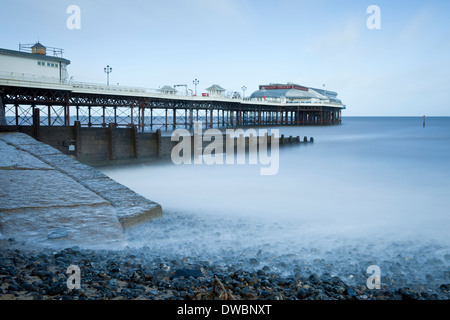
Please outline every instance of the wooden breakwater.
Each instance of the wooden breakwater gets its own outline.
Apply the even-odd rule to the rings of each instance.
[[[139,132],[136,126],[125,128],[119,128],[109,123],[107,127],[82,127],[78,121],[72,126],[0,126],[0,131],[16,131],[25,133],[34,138],[53,147],[65,154],[73,156],[76,160],[89,165],[96,166],[139,163],[170,158],[173,149],[179,142],[171,137],[162,135],[160,130],[153,132]],[[280,146],[288,144],[303,144],[315,142],[313,138],[288,136],[275,137],[267,134],[261,139],[252,135],[246,136],[236,129],[237,137],[231,137],[223,133],[223,141],[230,140],[234,151],[243,146],[246,151],[263,141],[270,145],[275,138]],[[194,134],[190,135],[192,150],[199,147],[205,149],[211,143],[209,139],[200,138],[201,144],[196,143]],[[39,123],[38,117],[34,123]],[[206,137],[209,131],[204,131]]]

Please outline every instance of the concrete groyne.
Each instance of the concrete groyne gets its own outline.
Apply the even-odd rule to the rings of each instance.
[[[56,242],[93,246],[112,243],[119,245],[124,243],[124,229],[146,220],[162,216],[162,209],[160,205],[137,194],[133,191],[111,179],[102,173],[84,164],[46,144],[42,143],[23,133],[14,132],[0,133],[0,176],[2,185],[0,189],[0,231],[4,237],[8,237],[46,244]]]

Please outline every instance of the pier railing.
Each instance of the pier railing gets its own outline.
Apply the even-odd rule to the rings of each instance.
[[[323,105],[339,107],[344,107],[340,104],[329,100],[321,100],[313,101],[309,100],[301,101],[284,101],[280,99],[266,99],[232,98],[217,95],[203,96],[191,96],[183,94],[173,94],[161,92],[160,89],[118,85],[108,85],[97,83],[74,81],[71,79],[61,79],[57,77],[50,77],[25,73],[9,72],[0,72],[0,81],[3,80],[7,84],[11,85],[15,84],[30,87],[29,83],[39,84],[39,87],[44,88],[47,84],[51,88],[52,85],[58,85],[58,88],[64,87],[66,90],[98,93],[122,94],[129,95],[151,96],[171,98],[196,101],[211,100],[230,102],[240,101],[244,103],[253,103],[268,105],[309,105],[313,104],[318,105]]]
[[[72,81],[62,81],[58,78],[53,77],[37,76],[32,74],[0,72],[0,96],[3,105],[4,123],[17,126],[30,125],[33,113],[37,107],[42,112],[41,123],[48,126],[63,125],[70,125],[75,121],[80,121],[81,125],[90,127],[95,126],[106,127],[110,122],[118,126],[138,126],[141,131],[164,129],[191,128],[194,121],[203,121],[205,128],[220,127],[282,125],[324,125],[341,123],[341,111],[345,106],[328,100],[288,102],[234,98],[219,96],[185,96],[161,92],[160,89],[113,85]]]

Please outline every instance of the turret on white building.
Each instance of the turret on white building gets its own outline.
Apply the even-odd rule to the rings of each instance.
[[[33,45],[19,45],[19,51],[0,48],[0,74],[7,77],[29,79],[34,79],[39,81],[39,78],[48,80],[50,79],[56,82],[64,83],[67,82],[68,76],[67,67],[70,63],[69,60],[62,58],[62,49],[46,47],[38,42]],[[54,55],[47,55],[49,50]]]

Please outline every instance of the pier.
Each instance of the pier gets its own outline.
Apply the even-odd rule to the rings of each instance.
[[[166,85],[159,89],[106,84],[91,83],[75,81],[69,76],[68,67],[71,62],[63,57],[63,49],[47,47],[38,42],[34,44],[19,44],[19,51],[0,48],[0,131],[20,131],[29,135],[85,162],[119,161],[128,159],[160,157],[165,153],[166,139],[162,133],[182,129],[194,132],[194,123],[201,123],[203,129],[228,129],[266,127],[324,125],[340,125],[341,113],[346,107],[337,97],[337,92],[307,87],[289,82],[285,84],[273,83],[262,85],[246,99],[235,91],[227,92],[220,85],[214,84],[197,96],[198,79],[194,81],[196,88],[195,94],[189,94],[187,84],[177,84],[172,87]],[[185,87],[185,92],[177,91],[177,87]],[[299,139],[285,139],[285,141],[299,141]]]
[[[29,135],[84,163],[99,165],[160,158],[169,155],[174,145],[167,133],[179,129],[187,129],[192,135],[195,123],[201,123],[202,129],[229,129],[265,127],[339,125],[341,121],[341,111],[347,107],[337,98],[337,92],[307,87],[293,83],[260,85],[248,98],[244,98],[236,91],[227,92],[220,85],[214,84],[198,95],[189,95],[187,85],[179,84],[158,89],[117,85],[78,82],[69,77],[68,68],[71,62],[63,57],[63,49],[44,46],[38,42],[33,45],[20,44],[19,51],[0,48],[0,131],[18,131]],[[301,142],[300,137],[280,137],[280,144],[312,142],[305,137]],[[177,91],[177,87],[185,87],[185,92]]]
[[[303,102],[291,103],[259,100],[259,101],[210,96],[185,96],[161,93],[155,89],[151,89],[80,83],[65,83],[53,82],[48,79],[35,78],[16,75],[0,75],[0,97],[6,119],[6,124],[15,126],[32,125],[34,110],[39,109],[41,126],[68,126],[79,120],[81,126],[92,127],[107,127],[110,122],[117,127],[136,126],[139,131],[174,130],[178,128],[192,128],[195,121],[201,121],[206,128],[229,128],[241,126],[282,126],[305,125],[335,125],[341,123],[341,112],[345,107],[341,104],[330,101]]]
[[[184,128],[193,131],[194,123],[201,122],[204,129],[215,128],[221,129],[251,127],[319,125],[336,125],[341,123],[341,113],[343,105],[332,102],[318,101],[314,103],[286,103],[270,101],[256,101],[205,96],[183,96],[171,94],[163,94],[151,89],[72,83],[51,82],[48,78],[40,82],[36,79],[11,77],[0,77],[0,105],[3,115],[0,131],[17,131],[26,133],[36,139],[52,146],[65,154],[72,155],[81,162],[92,165],[105,165],[144,161],[170,155],[170,150],[174,145],[169,136],[163,136],[161,132]],[[312,140],[288,137],[280,143],[293,142],[310,142]]]

